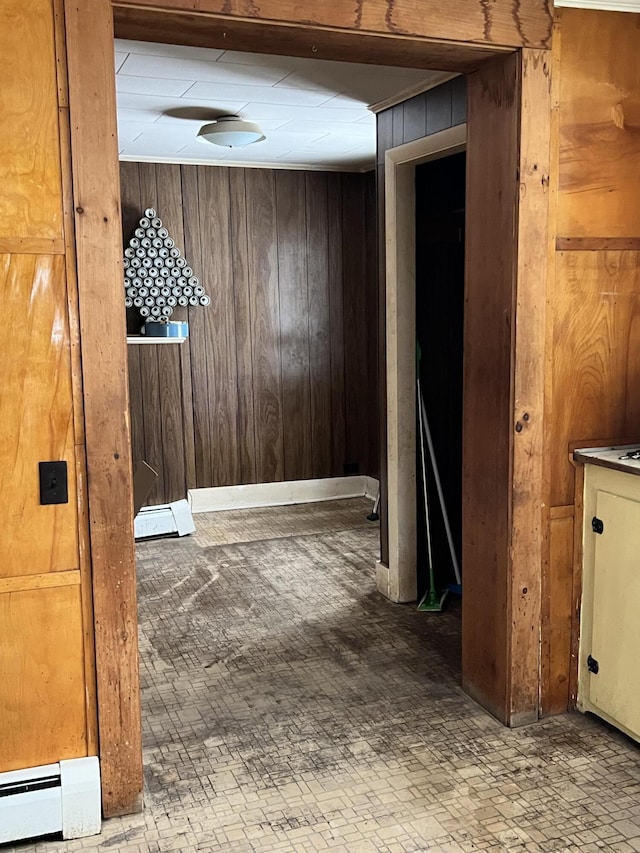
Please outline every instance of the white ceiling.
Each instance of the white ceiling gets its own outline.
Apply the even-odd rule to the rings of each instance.
[[[121,159],[163,162],[230,164],[273,167],[365,170],[375,166],[375,116],[367,107],[427,85],[443,76],[439,72],[237,52],[121,40],[115,42],[119,148]],[[224,114],[238,115],[261,124],[267,140],[241,149],[228,149],[197,140],[199,126]]]

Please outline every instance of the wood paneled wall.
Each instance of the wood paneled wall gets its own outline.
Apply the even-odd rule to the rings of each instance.
[[[2,17],[11,24],[0,28],[0,47],[6,62],[0,71],[4,107],[0,131],[0,157],[3,167],[3,188],[0,194],[0,298],[6,323],[15,333],[5,335],[0,346],[0,443],[4,458],[0,471],[0,513],[2,517],[3,557],[0,563],[0,773],[97,753],[97,744],[90,572],[86,547],[87,519],[81,392],[78,357],[74,345],[76,298],[72,251],[73,231],[66,202],[70,178],[65,140],[68,121],[65,78],[56,79],[56,61],[64,56],[64,42],[51,0],[8,0],[3,4]],[[68,504],[40,505],[38,462],[65,460],[68,470]]]
[[[389,556],[387,496],[387,458],[386,359],[386,268],[385,231],[385,153],[389,149],[464,123],[467,115],[467,86],[465,77],[460,76],[377,114],[377,155],[376,178],[378,252],[378,335],[380,343],[377,356],[379,377],[378,418],[380,460],[378,468],[381,487],[381,510],[380,514],[381,544],[381,561],[387,564]]]
[[[183,310],[190,325],[190,338],[184,345],[128,346],[134,464],[143,458],[160,472],[150,505],[186,497],[186,489],[344,475],[346,465],[357,465],[360,474],[377,475],[377,306],[373,175],[122,163],[121,176],[125,241],[145,207],[154,206],[213,300],[210,307]]]
[[[549,300],[546,444],[549,509],[545,516],[549,539],[544,591],[543,660],[543,708],[548,712],[563,712],[574,698],[569,695],[570,674],[578,665],[571,655],[571,624],[579,606],[580,589],[573,586],[574,538],[574,471],[569,459],[570,446],[640,440],[640,15],[563,8],[558,14],[554,37],[553,180],[555,239],[551,248],[552,281]]]

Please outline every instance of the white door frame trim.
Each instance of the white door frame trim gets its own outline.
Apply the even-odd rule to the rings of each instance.
[[[376,580],[378,590],[393,602],[409,602],[417,599],[416,411],[415,292],[415,168],[419,164],[461,152],[466,149],[467,125],[463,124],[387,150],[385,157],[386,324],[387,430],[389,565],[378,564]]]

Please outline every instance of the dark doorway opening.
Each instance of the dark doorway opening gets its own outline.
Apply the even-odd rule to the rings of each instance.
[[[420,377],[423,396],[455,552],[460,565],[462,530],[462,431],[464,295],[464,254],[466,154],[462,152],[416,166],[415,174],[416,206],[416,336],[420,346]],[[426,443],[427,487],[433,559],[437,589],[442,590],[455,583],[454,569],[433,470]],[[419,431],[417,450],[418,574],[418,593],[421,598],[429,586],[425,514],[421,473]]]

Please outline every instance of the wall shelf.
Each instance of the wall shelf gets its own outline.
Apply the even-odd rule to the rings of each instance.
[[[138,335],[133,335],[131,336],[127,336],[127,344],[132,344],[136,345],[143,344],[180,344],[186,341],[187,337],[161,337]]]

